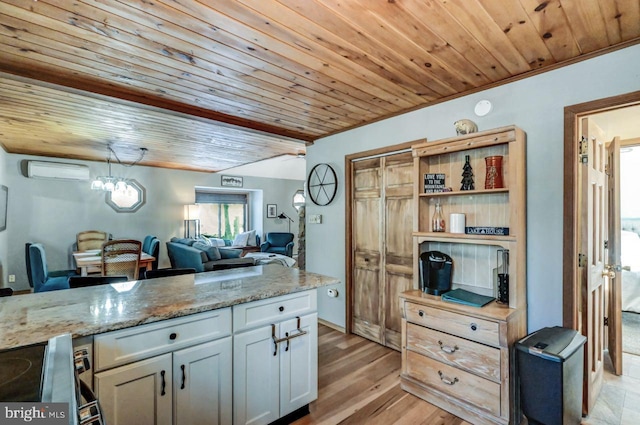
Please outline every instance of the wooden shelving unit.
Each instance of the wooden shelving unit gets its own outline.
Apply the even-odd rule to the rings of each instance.
[[[414,161],[414,288],[418,289],[420,280],[419,256],[422,252],[437,250],[447,253],[454,260],[453,286],[485,295],[493,295],[495,287],[494,269],[498,266],[496,256],[498,249],[509,249],[509,304],[492,303],[480,308],[444,302],[439,297],[428,295],[418,290],[408,291],[401,295],[403,315],[403,361],[402,388],[475,424],[507,424],[520,423],[520,414],[514,377],[513,344],[526,334],[526,182],[525,133],[517,127],[511,126],[412,146]],[[467,227],[489,227],[508,228],[508,235],[449,233],[449,213],[464,213]],[[504,187],[485,190],[485,157],[501,155]],[[424,177],[426,173],[445,174],[445,186],[451,186],[451,192],[424,193]],[[465,156],[469,156],[474,175],[475,190],[460,191]],[[442,206],[446,225],[445,232],[431,232],[431,221],[437,201]]]

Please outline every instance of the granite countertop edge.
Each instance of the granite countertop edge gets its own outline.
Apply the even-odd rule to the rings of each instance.
[[[234,306],[240,304],[276,297],[339,283],[338,278],[277,266],[257,266],[254,267],[138,281],[134,281],[134,290],[117,292],[117,285],[107,285],[9,297],[0,300],[0,350],[43,343],[53,336],[69,333],[75,338],[88,336]]]

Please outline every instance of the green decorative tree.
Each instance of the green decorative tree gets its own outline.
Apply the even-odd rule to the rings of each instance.
[[[470,164],[470,159],[469,155],[465,155],[465,163],[463,167],[461,186],[460,190],[474,190],[473,170]]]

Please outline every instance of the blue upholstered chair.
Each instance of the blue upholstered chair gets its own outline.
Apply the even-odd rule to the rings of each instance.
[[[156,259],[152,264],[152,269],[158,269],[158,262],[160,242],[158,238],[152,235],[147,235],[143,241],[142,248],[142,252],[143,252],[152,256]]]
[[[275,253],[292,257],[293,251],[294,242],[293,241],[294,237],[293,233],[281,232],[271,232],[266,234],[265,242],[260,245],[261,252],[268,252]]]
[[[48,271],[44,247],[38,243],[29,245],[29,258],[31,279],[33,284],[34,292],[42,292],[63,289],[69,289],[69,275],[57,276],[51,276]]]
[[[30,246],[34,243],[28,242],[25,245],[25,251],[26,267],[28,282],[30,287],[34,288],[34,285],[31,271],[30,252]],[[64,277],[77,276],[79,275],[75,269],[71,269],[69,270],[53,270],[55,271],[48,270],[48,277]]]

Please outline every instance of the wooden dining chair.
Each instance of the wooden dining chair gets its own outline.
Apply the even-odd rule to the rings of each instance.
[[[135,240],[113,240],[104,243],[102,246],[102,256],[101,260],[102,270],[102,276],[119,276],[126,275],[129,280],[138,280],[141,250],[142,242]]]
[[[87,231],[79,232],[76,237],[77,251],[84,251],[98,249],[102,249],[102,244],[108,241],[108,237],[107,233],[102,231],[96,230],[89,230]]]

